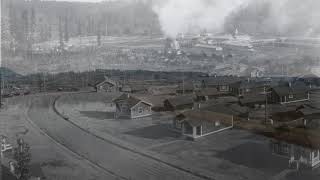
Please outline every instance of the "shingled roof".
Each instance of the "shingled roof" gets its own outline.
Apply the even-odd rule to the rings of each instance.
[[[131,108],[140,102],[143,102],[149,105],[153,105],[150,103],[145,101],[133,96],[129,94],[125,94],[125,93],[123,94],[117,98],[112,101],[115,103],[116,103],[120,101],[127,101],[129,106],[129,108]]]
[[[180,122],[186,121],[187,122],[192,126],[198,126],[202,124],[204,122],[213,122],[220,121],[221,123],[228,124],[230,125],[232,120],[232,116],[214,112],[206,111],[194,110],[191,110],[183,112],[175,117],[179,120],[180,120]]]

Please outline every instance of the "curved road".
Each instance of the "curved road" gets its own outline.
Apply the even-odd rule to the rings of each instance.
[[[102,139],[100,139],[65,120],[55,113],[53,108],[53,104],[58,95],[45,95],[32,98],[28,112],[29,118],[43,131],[55,140],[82,157],[85,158],[94,163],[102,169],[111,173],[122,179],[153,180],[161,179],[175,180],[202,179],[201,176],[187,172],[178,168],[173,167],[129,150],[108,142]]]

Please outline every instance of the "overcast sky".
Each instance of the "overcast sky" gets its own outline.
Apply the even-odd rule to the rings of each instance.
[[[104,0],[55,0],[58,1],[64,1],[77,2],[100,2]]]

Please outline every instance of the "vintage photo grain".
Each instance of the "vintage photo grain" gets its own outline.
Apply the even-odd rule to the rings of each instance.
[[[320,180],[320,0],[75,0],[1,0],[0,113],[0,180]]]

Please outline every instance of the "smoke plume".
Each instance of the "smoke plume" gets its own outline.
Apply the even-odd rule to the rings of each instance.
[[[320,15],[320,0],[255,0],[166,0],[156,3],[153,8],[153,9],[158,16],[160,24],[165,35],[173,37],[180,33],[199,33],[203,31],[211,32],[213,33],[234,31],[235,28],[238,28],[240,32],[251,34],[286,35],[313,36],[320,32],[320,25],[319,21]]]

